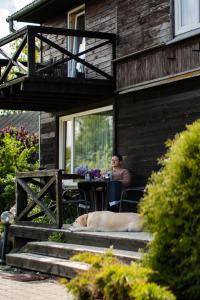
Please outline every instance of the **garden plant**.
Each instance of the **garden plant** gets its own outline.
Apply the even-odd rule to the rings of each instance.
[[[166,154],[160,161],[162,167],[160,171],[152,175],[149,183],[146,189],[146,194],[141,204],[140,210],[143,216],[145,228],[153,234],[154,238],[150,245],[145,263],[157,273],[157,280],[171,287],[178,299],[196,300],[200,300],[200,120],[198,120],[188,127],[184,132],[177,134],[173,141],[167,141],[168,150]]]
[[[30,171],[36,169],[38,166],[38,138],[36,134],[29,134],[24,128],[18,129],[11,127],[7,127],[0,130],[0,162],[1,160],[0,169],[0,213],[4,210],[9,210],[14,203],[15,199],[15,176],[17,171]]]
[[[154,272],[149,268],[144,268],[138,263],[133,263],[130,265],[126,265],[122,263],[112,255],[112,251],[109,250],[106,254],[101,254],[83,253],[74,256],[71,260],[83,262],[90,264],[91,266],[89,270],[79,275],[68,283],[65,282],[67,287],[73,294],[77,300],[97,299],[112,300],[133,300],[131,299],[140,300],[176,300],[175,296],[165,287],[162,287],[152,281],[153,274]]]

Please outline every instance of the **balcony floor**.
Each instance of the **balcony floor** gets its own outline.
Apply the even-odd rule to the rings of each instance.
[[[62,78],[52,78],[50,77],[46,78],[36,77],[32,78],[25,76],[5,83],[0,86],[0,109],[28,110],[45,111],[53,112],[60,111],[78,106],[82,106],[93,103],[104,101],[113,96],[114,90],[114,86],[109,80],[93,79]]]

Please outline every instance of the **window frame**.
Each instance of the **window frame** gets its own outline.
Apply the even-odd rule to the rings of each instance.
[[[193,10],[195,11],[199,11],[198,20],[198,22],[197,22],[183,26],[181,24],[181,11],[182,13],[181,4],[181,0],[174,0],[174,13],[175,21],[174,19],[175,27],[175,36],[191,31],[195,29],[200,28],[200,1],[198,1],[198,7]]]
[[[77,18],[82,15],[85,15],[85,4],[83,4],[79,6],[69,11],[68,10],[67,17],[67,28],[70,29],[75,29],[76,31],[77,23]],[[68,51],[73,52],[73,47],[74,43],[73,38],[75,37],[69,36],[67,38],[67,47]],[[71,76],[73,73],[73,66],[72,59],[68,64],[68,76]],[[74,18],[74,24],[73,24],[72,23],[72,18]],[[73,26],[71,25],[74,25],[74,28]]]
[[[70,121],[72,121],[72,142],[71,161],[71,173],[73,174],[75,169],[74,168],[74,141],[75,137],[74,130],[75,118],[78,117],[82,116],[89,115],[106,111],[112,111],[113,113],[113,105],[108,105],[110,106],[105,106],[100,108],[94,109],[68,115],[63,116],[59,118],[59,169],[64,169],[65,171],[65,150],[66,146],[65,141],[67,140],[63,137],[66,137],[65,122]]]

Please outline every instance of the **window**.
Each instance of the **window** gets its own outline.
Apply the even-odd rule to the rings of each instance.
[[[68,28],[71,29],[80,30],[84,30],[85,28],[85,7],[86,6],[82,5],[68,12]],[[83,37],[74,37],[72,36],[68,38],[68,50],[73,53],[76,54],[85,50],[85,38]],[[74,61],[76,60],[71,60],[69,64],[68,65],[68,76],[71,77],[77,77],[84,73],[84,67],[81,63]],[[84,55],[80,55],[80,58],[83,59],[86,57]]]
[[[74,173],[75,169],[76,168],[81,165],[86,165],[90,168],[98,168],[102,170],[110,169],[110,162],[112,154],[112,137],[113,125],[112,106],[109,106],[98,109],[68,116],[60,117],[60,148],[59,167],[69,173]]]
[[[175,0],[175,35],[181,34],[200,27],[200,6],[199,4],[200,0]]]

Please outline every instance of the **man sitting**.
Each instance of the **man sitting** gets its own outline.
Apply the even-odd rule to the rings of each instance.
[[[115,211],[119,210],[117,205],[119,201],[121,198],[121,193],[124,187],[125,188],[126,188],[130,186],[132,182],[132,178],[130,172],[122,167],[123,161],[123,160],[122,156],[118,154],[114,154],[112,157],[111,161],[112,171],[112,181],[109,182],[108,185],[107,195],[109,210]]]

